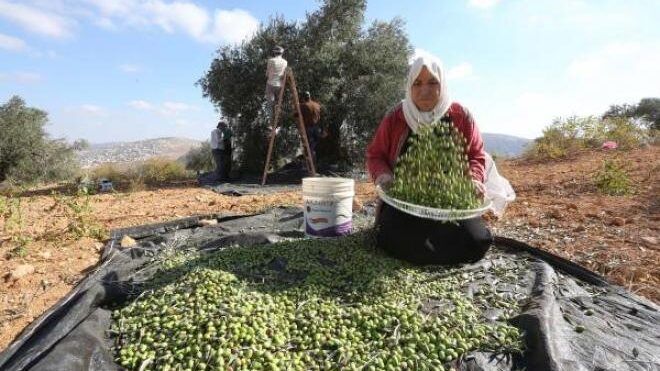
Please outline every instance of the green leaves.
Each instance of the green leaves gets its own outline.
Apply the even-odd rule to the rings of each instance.
[[[479,206],[479,201],[470,176],[468,158],[466,152],[465,138],[452,124],[447,122],[438,121],[432,124],[423,126],[418,133],[410,138],[410,145],[406,153],[401,156],[396,166],[393,185],[388,192],[394,198],[418,205],[444,209],[471,209]]]
[[[595,180],[596,186],[600,192],[610,195],[615,196],[627,195],[633,193],[633,188],[631,184],[631,180],[623,165],[612,160],[605,160],[602,165],[601,169],[596,173]]]
[[[310,91],[314,99],[322,105],[321,125],[327,127],[329,135],[319,146],[319,158],[331,161],[362,159],[367,144],[385,112],[403,97],[403,84],[406,75],[408,58],[412,50],[401,21],[397,19],[388,22],[375,20],[371,25],[365,24],[364,15],[367,3],[363,0],[326,0],[302,22],[276,17],[263,24],[253,38],[238,46],[226,47],[219,50],[208,71],[198,82],[204,93],[234,125],[241,165],[247,169],[262,170],[265,157],[265,139],[268,135],[269,113],[264,103],[266,61],[274,44],[280,44],[286,49],[283,56],[294,71],[299,91]],[[300,142],[296,127],[291,121],[292,111],[287,107],[283,114],[282,128],[275,147],[274,164],[281,158],[291,158],[299,150]],[[287,95],[285,101],[289,107],[290,100]]]
[[[51,140],[43,128],[48,123],[47,113],[36,108],[28,107],[20,97],[14,96],[4,104],[0,105],[0,156],[0,182],[9,179],[14,181],[32,184],[42,181],[61,180],[72,179],[79,167],[73,149],[62,140]]]

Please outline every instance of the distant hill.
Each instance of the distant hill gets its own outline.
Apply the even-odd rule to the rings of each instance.
[[[526,146],[534,140],[504,134],[482,133],[482,136],[484,140],[486,151],[492,155],[493,154],[500,156],[511,157],[515,157],[522,154]]]
[[[173,159],[177,159],[184,155],[192,148],[200,145],[201,141],[187,138],[173,137],[166,137],[129,142],[113,142],[92,144],[89,149],[78,152],[82,167],[91,167],[105,163],[128,163],[145,160],[152,157],[163,157]],[[532,140],[514,136],[499,134],[483,133],[486,151],[499,156],[514,157],[519,155],[523,152],[524,148]]]
[[[146,160],[151,157],[163,157],[173,159],[177,159],[185,154],[192,148],[201,144],[201,141],[187,138],[172,137],[168,137],[129,142],[113,142],[92,144],[89,149],[78,152],[82,167],[92,167],[104,163],[127,163]]]

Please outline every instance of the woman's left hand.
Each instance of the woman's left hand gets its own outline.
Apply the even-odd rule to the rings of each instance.
[[[472,180],[472,181],[475,187],[475,189],[479,197],[484,197],[486,192],[485,185],[481,182],[477,180],[473,179]]]

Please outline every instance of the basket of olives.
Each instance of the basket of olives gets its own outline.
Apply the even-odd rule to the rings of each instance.
[[[418,217],[443,221],[468,219],[480,216],[487,212],[493,204],[490,200],[479,195],[470,176],[469,165],[464,136],[449,122],[439,121],[432,124],[423,126],[410,139],[408,150],[400,158],[395,169],[393,183],[387,189],[377,186],[377,193],[384,202],[401,211]]]

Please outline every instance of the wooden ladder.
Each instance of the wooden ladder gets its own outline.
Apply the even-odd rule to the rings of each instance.
[[[299,99],[293,72],[290,67],[285,69],[284,82],[280,89],[271,127],[272,127],[265,165],[261,184],[265,185],[270,164],[272,153],[277,132],[278,122],[281,114],[284,92],[288,84],[292,94],[292,103],[297,113],[297,123],[299,132],[303,146],[303,152],[308,172],[312,177],[316,174],[314,161],[307,138],[306,131],[300,108]]]

